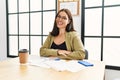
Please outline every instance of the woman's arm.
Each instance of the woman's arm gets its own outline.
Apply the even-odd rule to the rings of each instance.
[[[75,32],[71,33],[69,38],[65,41],[67,41],[67,44],[65,45],[69,45],[70,50],[69,48],[68,51],[65,52],[65,50],[63,54],[67,54],[64,56],[65,55],[61,55],[58,57],[65,59],[81,59],[81,60],[85,58],[85,50],[79,35]]]
[[[51,56],[58,56],[57,53],[57,49],[50,49],[50,47],[53,41],[53,37],[50,35],[49,34],[43,45],[40,49],[40,56],[48,57]]]

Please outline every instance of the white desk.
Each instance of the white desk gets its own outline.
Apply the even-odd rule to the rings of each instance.
[[[49,69],[35,66],[27,65],[20,65],[19,63],[19,59],[17,58],[12,58],[14,59],[10,59],[3,61],[0,62],[0,80],[103,80],[104,78],[104,74],[105,66],[104,62],[98,61],[88,61],[94,63],[94,66],[92,67],[87,68],[82,70],[78,72],[72,73],[74,72],[64,71],[60,72],[53,69]]]

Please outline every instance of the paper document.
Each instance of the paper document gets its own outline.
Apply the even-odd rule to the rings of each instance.
[[[64,60],[56,58],[48,58],[44,57],[40,57],[38,58],[30,59],[29,63],[30,61],[30,65],[38,66],[48,68],[52,68],[58,71],[64,71],[77,72],[81,70],[86,68],[86,67],[79,63],[78,64],[78,60],[71,60],[67,61],[69,60]]]
[[[32,56],[29,60],[29,64],[34,66],[38,66],[46,68],[50,68],[50,66],[48,66],[45,62],[49,60],[49,58],[45,58],[37,56]]]

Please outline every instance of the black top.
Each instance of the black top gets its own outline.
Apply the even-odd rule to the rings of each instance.
[[[62,43],[58,45],[53,42],[51,46],[52,49],[58,49],[63,50],[67,50],[67,48],[65,42]]]

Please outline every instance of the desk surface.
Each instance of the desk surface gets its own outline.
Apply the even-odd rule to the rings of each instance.
[[[13,58],[15,59],[10,59],[3,61],[0,62],[0,80],[103,80],[104,78],[104,74],[105,66],[104,62],[100,61],[89,61],[95,64],[93,65],[95,66],[87,68],[82,70],[78,72],[74,72],[64,71],[60,72],[53,69],[39,67],[35,66],[27,65],[23,65],[19,64],[19,59],[17,58]]]

